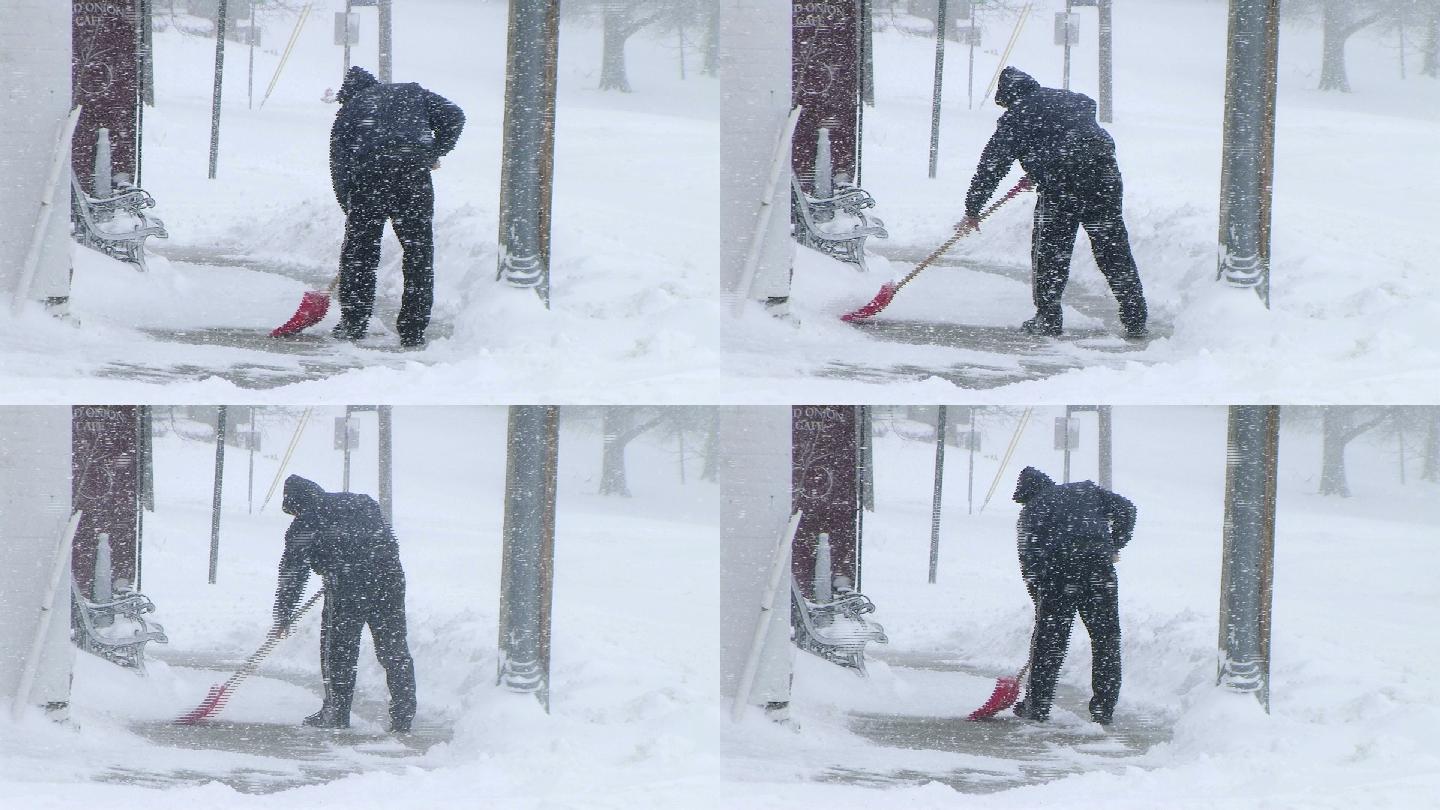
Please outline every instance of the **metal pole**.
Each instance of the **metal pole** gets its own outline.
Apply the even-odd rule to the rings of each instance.
[[[379,0],[378,7],[378,21],[379,33],[378,58],[379,80],[383,83],[393,83],[392,72],[393,49],[392,28],[392,0]]]
[[[215,179],[217,167],[224,55],[225,30],[227,23],[227,0],[218,0],[214,81],[212,99],[212,120],[208,179]]]
[[[1067,90],[1070,88],[1071,47],[1070,45],[1069,28],[1071,19],[1072,7],[1072,0],[1066,0],[1065,11],[1065,17],[1063,53],[1063,76],[1062,87]]]
[[[1220,209],[1218,277],[1233,286],[1254,288],[1269,308],[1270,211],[1273,175],[1273,141],[1278,38],[1279,0],[1231,0],[1230,7]]]
[[[342,443],[343,451],[343,466],[342,491],[350,493],[351,451],[350,431],[351,427],[351,408],[347,406],[343,423],[343,439]]]
[[[112,146],[109,129],[105,127],[99,127],[96,136],[95,161],[93,169],[93,182],[94,196],[101,199],[112,197],[115,193],[113,175]]]
[[[139,407],[139,435],[137,443],[141,453],[140,482],[140,507],[137,511],[137,529],[134,555],[135,567],[134,590],[143,591],[143,557],[144,511],[154,511],[154,486],[153,405]]]
[[[1098,94],[1099,120],[1104,123],[1113,123],[1113,37],[1112,0],[1098,0],[1098,16],[1099,90]]]
[[[510,7],[504,124],[503,128],[498,263],[497,276],[513,286],[535,288],[547,310],[550,306],[549,256],[551,195],[553,184],[553,165],[556,69],[558,46],[558,0],[511,0]]]
[[[208,584],[216,584],[217,574],[219,547],[219,535],[225,447],[225,438],[227,427],[227,406],[218,406],[212,511],[211,537]]]
[[[507,465],[499,630],[498,684],[513,691],[534,693],[549,712],[550,614],[553,585],[553,559],[558,447],[558,408],[549,406],[510,406],[509,415]]]
[[[249,50],[247,82],[247,109],[253,109],[253,88],[254,66],[254,56],[256,35],[255,22],[255,14],[256,0],[250,0],[250,17],[248,37]]]
[[[393,525],[393,464],[392,447],[393,423],[392,406],[380,405],[378,411],[379,498],[382,513],[387,524]]]
[[[1254,693],[1269,713],[1270,620],[1272,596],[1279,418],[1278,406],[1231,406],[1229,412],[1226,489],[1219,636],[1219,662],[1216,683],[1237,691]]]
[[[1405,455],[1405,439],[1404,432],[1403,415],[1397,415],[1397,428],[1399,447],[1399,466],[1400,482],[1402,486],[1406,484]]]
[[[257,436],[257,432],[255,424],[255,416],[260,406],[252,406],[250,413],[249,437],[248,441],[249,447],[248,479],[247,490],[247,514],[253,514],[254,476],[254,465]]]
[[[1098,429],[1099,485],[1106,489],[1113,489],[1113,459],[1112,455],[1113,421],[1112,406],[1102,405],[1097,407],[1099,424]]]
[[[929,584],[935,584],[937,576],[939,543],[939,529],[940,523],[946,430],[947,426],[947,406],[941,404],[938,408],[936,435],[936,446],[935,465],[929,569]]]
[[[935,179],[937,166],[944,55],[945,45],[945,29],[947,0],[937,0],[935,67],[933,85],[932,118],[929,159],[929,178]]]
[[[974,476],[977,432],[976,427],[979,412],[978,407],[971,409],[969,440],[969,453],[967,495],[967,514],[973,514]]]
[[[970,18],[969,23],[970,27],[969,44],[968,69],[967,109],[973,109],[974,61],[976,40],[979,36],[979,30],[976,15],[976,6],[972,3],[970,7]]]
[[[1065,421],[1062,440],[1063,452],[1063,483],[1070,483],[1071,477],[1071,461],[1070,440],[1069,438],[1072,424],[1071,420],[1073,412],[1073,406],[1066,406],[1066,410]]]
[[[342,71],[342,75],[347,72],[351,64],[350,31],[351,14],[353,13],[353,9],[352,0],[346,0],[345,4],[343,32],[344,32],[343,41],[344,41],[343,50],[344,69]]]
[[[873,0],[860,0],[861,64],[861,103],[875,106],[873,30]],[[855,182],[859,185],[859,170],[857,161],[857,176]],[[863,110],[859,113],[863,116]]]
[[[826,604],[833,601],[833,574],[832,549],[829,533],[823,532],[817,536],[812,577],[812,591],[815,603]]]

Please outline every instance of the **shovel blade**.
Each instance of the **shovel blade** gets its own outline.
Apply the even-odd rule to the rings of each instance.
[[[286,322],[271,332],[271,337],[278,337],[298,332],[323,320],[328,311],[330,303],[330,295],[325,291],[308,291],[303,294],[302,300],[294,315]]]
[[[219,708],[225,692],[224,685],[216,685],[211,687],[206,697],[196,708],[173,721],[174,724],[183,725],[195,724],[215,713]]]
[[[842,316],[841,321],[852,322],[870,318],[882,311],[891,303],[898,289],[894,282],[886,282],[870,302],[859,308]]]
[[[1019,695],[1020,685],[1018,677],[999,677],[990,697],[982,706],[970,714],[967,719],[972,721],[987,719],[1004,710],[1014,705]]]

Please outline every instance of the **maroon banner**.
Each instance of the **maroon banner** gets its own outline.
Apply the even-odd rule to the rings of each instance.
[[[807,191],[813,190],[818,130],[822,127],[829,127],[833,171],[835,176],[845,175],[852,183],[857,175],[860,102],[860,0],[792,0],[792,104],[803,106],[792,145],[792,166]]]
[[[72,509],[84,511],[73,545],[72,569],[80,588],[89,594],[93,581],[99,533],[108,533],[111,552],[113,578],[126,580],[133,586],[136,580],[136,552],[139,519],[140,465],[139,442],[140,410],[139,406],[73,406],[72,411]]]
[[[139,0],[72,0],[72,103],[83,107],[74,137],[72,152],[73,166],[82,186],[92,193],[96,138],[99,128],[108,128],[112,151],[112,173],[126,173],[133,182],[136,178],[140,88],[137,53],[140,14]]]
[[[858,433],[859,408],[855,406],[830,406],[798,405],[792,407],[792,508],[804,512],[792,550],[792,569],[801,590],[808,597],[813,597],[815,546],[820,533],[829,533],[831,548],[831,575],[844,574],[858,588],[860,505],[858,479],[859,458]]]

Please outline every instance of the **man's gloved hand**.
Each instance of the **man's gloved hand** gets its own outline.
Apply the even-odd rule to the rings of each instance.
[[[964,219],[955,225],[955,229],[961,233],[979,232],[980,228],[980,222],[977,217],[967,216]]]

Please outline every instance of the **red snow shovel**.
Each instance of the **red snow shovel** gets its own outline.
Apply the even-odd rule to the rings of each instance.
[[[1019,696],[1021,685],[1034,660],[1039,627],[1041,601],[1036,601],[1035,624],[1032,630],[1029,655],[1026,663],[1014,678],[1003,676],[999,678],[990,696],[982,706],[970,714],[967,719],[973,721],[989,719],[1001,711],[1014,705]]]
[[[841,316],[841,321],[850,322],[868,319],[885,309],[891,302],[899,290],[915,278],[919,273],[949,250],[963,237],[969,233],[969,229],[963,228],[958,230],[948,240],[923,260],[911,271],[898,282],[886,282],[872,300],[858,309]],[[987,218],[1002,205],[1023,191],[1030,189],[1033,185],[1028,176],[1024,176],[1003,196],[981,212],[978,219],[983,220]]]
[[[984,704],[969,715],[967,719],[973,721],[988,719],[1000,712],[1014,705],[1019,696],[1021,683],[1024,679],[1029,667],[1028,662],[1015,677],[1003,676],[997,679],[993,692]]]
[[[290,319],[270,333],[270,337],[279,337],[296,333],[323,320],[328,311],[331,299],[336,289],[339,280],[337,276],[325,290],[312,290],[304,293],[300,305]]]
[[[221,684],[211,687],[205,699],[193,710],[175,719],[174,724],[187,725],[194,724],[206,719],[222,710],[230,697],[241,682],[256,671],[260,662],[269,655],[284,636],[277,634],[268,636],[265,642],[244,662],[231,677]],[[321,588],[292,615],[289,625],[293,625],[325,592]]]

